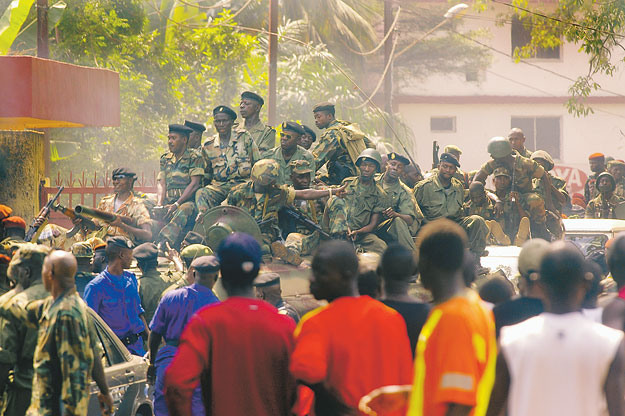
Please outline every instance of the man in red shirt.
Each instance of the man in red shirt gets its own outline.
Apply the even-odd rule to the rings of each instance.
[[[343,241],[332,241],[321,245],[312,262],[312,276],[310,280],[310,290],[316,299],[329,301],[328,305],[317,309],[304,316],[295,332],[296,345],[291,360],[290,371],[296,379],[311,388],[315,394],[315,415],[357,414],[360,398],[380,386],[409,384],[412,379],[412,354],[404,320],[396,311],[367,296],[357,296],[358,259],[351,245]]]
[[[194,389],[201,380],[202,394],[207,415],[248,416],[288,416],[295,400],[295,383],[289,372],[289,359],[293,349],[293,331],[295,327],[292,319],[279,313],[275,307],[254,297],[253,282],[258,273],[261,260],[261,248],[254,238],[244,233],[234,233],[227,237],[221,244],[218,250],[223,285],[229,297],[223,303],[207,306],[197,312],[190,320],[182,334],[177,352],[165,376],[165,395],[170,415],[191,415],[191,398]]]

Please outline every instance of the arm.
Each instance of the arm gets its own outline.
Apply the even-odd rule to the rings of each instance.
[[[152,238],[151,226],[147,223],[140,226],[136,227],[126,224],[118,217],[108,225],[119,228],[128,234],[133,235],[137,239],[143,241],[150,241]]]
[[[351,232],[351,236],[353,237],[361,233],[370,233],[374,231],[378,224],[379,223],[380,215],[379,213],[374,213],[371,215],[371,219],[369,224],[365,226],[358,230],[354,230]]]
[[[155,362],[157,353],[162,340],[162,336],[154,331],[151,331],[148,338],[149,360],[149,366],[147,372],[147,380],[149,385],[154,385],[156,380],[156,371]]]
[[[502,412],[508,396],[510,383],[510,377],[507,365],[503,352],[499,352],[497,359],[495,382],[491,395],[488,409],[487,416],[499,416]]]
[[[330,196],[330,191],[334,195],[340,196],[344,191],[347,185],[343,183],[343,185],[337,188],[320,189],[320,190],[315,189],[295,190],[295,199],[308,200],[312,200]]]
[[[164,177],[158,179],[157,184],[157,205],[159,206],[163,206],[165,202],[165,198],[167,191],[167,187],[166,182]]]
[[[145,340],[149,339],[149,335],[150,333],[149,328],[147,322],[145,318],[145,314],[143,312],[140,316],[141,319],[144,325],[144,330],[142,331],[142,335],[144,339]]]
[[[605,307],[602,314],[602,323],[607,326],[622,331],[625,327],[624,316],[625,318],[625,303],[622,299],[618,297],[614,299],[607,305]]]
[[[484,184],[489,174],[482,168],[481,168],[475,176],[474,179],[474,181],[483,183]]]
[[[622,339],[614,359],[610,366],[604,387],[609,415],[614,416],[625,414],[625,406],[623,397],[623,393],[625,386],[625,345]]]

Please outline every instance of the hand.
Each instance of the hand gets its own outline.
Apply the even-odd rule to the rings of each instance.
[[[46,220],[46,217],[44,216],[40,216],[35,219],[34,224],[36,227],[40,227]]]
[[[73,218],[72,219],[72,224],[75,226],[82,226],[82,219],[77,217]]]
[[[98,399],[100,404],[101,414],[104,416],[108,416],[112,415],[114,409],[114,404],[113,399],[110,393],[105,394],[101,393],[98,394]]]
[[[502,201],[497,201],[495,204],[494,208],[494,212],[497,217],[500,217],[502,214],[503,216],[504,209],[504,205]]]
[[[348,234],[347,232],[348,237],[352,238],[353,239],[359,234],[361,233],[361,229],[356,230],[352,230],[348,229]]]
[[[182,260],[179,254],[175,249],[171,248],[168,242],[166,240],[165,245],[166,249],[165,253],[168,260],[173,261],[176,259]]]
[[[343,185],[337,188],[334,188],[332,191],[333,195],[335,195],[338,197],[344,197],[346,193],[345,189],[346,189],[347,184],[343,184]]]
[[[520,202],[520,197],[519,193],[515,191],[511,191],[510,193],[510,197],[513,202]]]
[[[154,386],[156,381],[156,368],[154,364],[150,364],[148,367],[147,372],[147,383],[152,386]]]
[[[386,209],[381,213],[386,217],[389,218],[396,218],[399,214],[396,212],[390,207]]]
[[[165,220],[170,220],[172,216],[173,216],[177,209],[177,206],[174,204],[167,204],[169,205],[165,205],[165,207],[167,210],[165,217],[164,216]]]
[[[123,227],[124,223],[121,220],[119,216],[116,216],[114,221],[113,221],[109,223],[109,226],[114,227]]]

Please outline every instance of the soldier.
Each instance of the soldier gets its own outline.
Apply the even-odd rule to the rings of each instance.
[[[280,146],[277,147],[266,153],[265,158],[275,160],[280,165],[280,173],[278,183],[280,185],[294,185],[291,181],[291,169],[289,165],[291,161],[303,160],[308,161],[312,169],[309,175],[314,179],[315,167],[314,158],[310,152],[297,144],[302,134],[304,134],[304,130],[298,123],[289,121],[282,124],[280,136]]]
[[[312,145],[316,140],[316,133],[309,127],[305,125],[301,125],[304,130],[304,134],[301,135],[298,144],[300,146],[309,151]]]
[[[202,135],[206,128],[203,124],[194,122],[185,119],[184,125],[192,130],[192,131],[189,135],[188,148],[193,149],[200,150],[202,143]]]
[[[157,188],[157,204],[167,210],[163,220],[167,223],[161,230],[157,239],[158,243],[168,242],[172,246],[177,244],[181,233],[192,219],[196,210],[194,202],[195,193],[200,187],[200,181],[204,174],[204,161],[198,153],[187,148],[189,136],[192,131],[190,128],[173,123],[169,127],[168,142],[169,152],[161,156]]]
[[[138,280],[139,294],[141,304],[145,311],[145,318],[146,322],[150,322],[158,305],[159,301],[163,292],[171,285],[157,269],[158,265],[158,249],[156,245],[152,243],[144,243],[133,249],[133,255],[137,262],[137,267],[141,270],[141,275]]]
[[[469,188],[469,201],[465,202],[463,208],[465,216],[478,215],[484,219],[489,229],[490,233],[487,239],[488,243],[499,245],[510,245],[510,239],[506,235],[497,220],[495,213],[495,201],[498,200],[497,196],[485,190],[484,185],[480,182],[472,182]]]
[[[487,236],[489,231],[484,219],[476,215],[465,216],[462,208],[464,201],[464,189],[460,181],[453,177],[460,164],[451,154],[442,153],[439,160],[438,174],[430,177],[418,183],[414,192],[416,200],[425,218],[425,222],[430,222],[443,217],[453,220],[465,229],[469,239],[469,247],[479,265],[479,259],[485,249]]]
[[[423,175],[419,167],[414,165],[412,163],[404,167],[404,173],[401,178],[402,182],[407,185],[410,189],[414,189],[417,183],[424,179]]]
[[[85,242],[79,242],[73,244],[71,248],[71,253],[75,256],[77,263],[77,271],[75,277],[76,289],[78,293],[82,298],[86,285],[96,276],[91,272],[92,268],[91,264],[93,256],[93,250],[89,244]]]
[[[503,212],[495,212],[496,221],[492,221],[488,222],[489,228],[498,245],[508,245],[512,242],[517,246],[522,246],[529,236],[530,227],[529,216],[522,206],[521,198],[518,192],[511,190],[511,186],[512,180],[508,171],[503,167],[497,167],[493,173],[494,177],[496,204],[500,202],[503,207]]]
[[[206,164],[205,187],[199,190],[196,197],[196,203],[199,211],[198,219],[209,209],[219,205],[225,200],[233,187],[248,180],[253,166],[260,158],[259,150],[251,135],[243,129],[233,130],[234,121],[237,116],[233,110],[226,106],[218,106],[213,111],[215,127],[218,133],[207,141],[203,146],[202,153]]]
[[[554,162],[550,155],[546,151],[538,150],[532,154],[531,159],[540,164],[544,169],[546,173],[541,179],[533,179],[534,191],[539,194],[544,199],[547,212],[546,224],[549,231],[558,239],[562,238],[564,231],[562,220],[562,212],[565,206],[570,206],[571,202],[566,186],[566,181],[550,173],[554,166]]]
[[[356,158],[365,148],[369,147],[364,135],[352,124],[345,122],[341,122],[335,119],[335,106],[327,101],[316,105],[313,109],[315,124],[319,129],[326,129],[318,141],[312,146],[310,151],[314,155],[318,170],[327,163],[326,167],[328,174],[327,183],[331,185],[338,185],[347,177],[357,176],[358,172],[355,165]]]
[[[201,256],[194,259],[189,266],[191,284],[164,294],[150,323],[151,330],[149,339],[150,363],[148,370],[148,382],[154,386],[154,410],[155,416],[164,416],[169,414],[165,402],[163,392],[165,371],[175,355],[178,348],[179,340],[186,325],[195,312],[207,305],[218,303],[218,299],[212,290],[218,277],[220,265],[218,259],[213,256]],[[198,385],[193,394],[191,407],[194,415],[204,415],[205,411],[201,396],[201,389]],[[161,347],[163,338],[166,344]]]
[[[388,207],[381,213],[383,220],[377,228],[376,234],[388,244],[392,242],[397,242],[414,251],[416,248],[412,237],[416,235],[423,220],[423,215],[417,205],[411,190],[399,179],[403,173],[404,167],[411,163],[406,157],[391,151],[387,156],[387,165],[386,170],[377,181],[386,193],[390,203]]]
[[[283,185],[277,185],[279,174],[279,165],[275,160],[264,159],[256,163],[252,170],[252,181],[235,186],[228,196],[228,205],[236,206],[246,209],[259,224],[263,237],[262,249],[264,254],[271,254],[297,266],[301,263],[301,259],[285,249],[283,244],[279,242],[280,232],[278,225],[278,211],[285,205],[292,204],[295,199],[307,200],[316,199],[332,195],[333,189],[317,190],[313,189],[299,190]],[[345,187],[335,190],[340,194]]]
[[[615,219],[620,218],[615,214],[615,209],[619,204],[623,203],[625,199],[615,195],[614,192],[616,185],[614,178],[607,172],[601,172],[596,179],[596,186],[599,191],[599,195],[588,203],[585,213],[585,218],[596,218]]]
[[[616,184],[615,195],[625,198],[625,161],[621,160],[615,160],[608,162],[607,167],[609,173],[614,177]]]
[[[253,283],[256,298],[263,300],[274,306],[278,309],[278,313],[284,315],[288,316],[294,320],[296,324],[300,321],[300,316],[296,309],[288,303],[284,301],[281,294],[280,277],[276,272],[259,274],[256,278]]]
[[[584,194],[585,202],[588,203],[599,195],[599,192],[596,187],[596,182],[598,175],[606,170],[605,161],[605,156],[601,153],[594,153],[589,156],[589,163],[590,169],[592,173],[588,178],[584,186]]]
[[[95,246],[93,250],[93,257],[90,263],[91,267],[91,272],[95,274],[99,274],[107,267],[108,263],[105,250],[107,244],[103,243]]]
[[[492,174],[497,167],[505,167],[512,179],[511,190],[519,193],[522,205],[529,215],[533,238],[542,238],[550,241],[551,236],[546,226],[546,212],[543,198],[533,190],[533,179],[541,179],[546,171],[537,162],[519,155],[514,150],[509,140],[502,137],[495,137],[490,140],[487,148],[492,159],[484,164],[473,180],[484,183],[488,176]],[[495,204],[495,213],[500,216],[504,208],[501,202]]]
[[[259,114],[264,102],[263,98],[257,94],[250,91],[246,91],[241,94],[241,99],[239,109],[241,115],[245,120],[244,126],[246,131],[250,134],[253,140],[257,146],[262,155],[267,151],[273,149],[276,145],[276,130],[269,126],[264,124],[260,121]]]
[[[523,131],[519,128],[512,128],[508,134],[508,137],[507,137],[513,148],[520,156],[527,158],[531,158],[532,152],[527,149],[524,145],[526,139]]]
[[[182,249],[179,256],[172,256],[173,252],[168,253],[168,258],[173,259],[177,271],[170,277],[170,281],[175,281],[161,293],[161,298],[168,292],[187,286],[193,283],[193,272],[190,268],[191,263],[197,258],[204,256],[212,256],[213,252],[208,246],[200,244],[191,244]]]
[[[462,153],[461,149],[455,145],[451,144],[444,147],[444,153],[448,153],[455,157],[460,163],[460,157]],[[469,188],[469,183],[467,174],[458,168],[454,174],[454,178],[458,179],[462,183],[464,188],[467,189]],[[434,167],[428,174],[438,174],[438,169]]]

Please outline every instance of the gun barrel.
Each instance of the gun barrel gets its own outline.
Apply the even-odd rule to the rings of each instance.
[[[115,214],[97,209],[84,206],[78,205],[74,207],[74,212],[79,215],[86,217],[93,218],[106,222],[113,222],[117,217]]]

